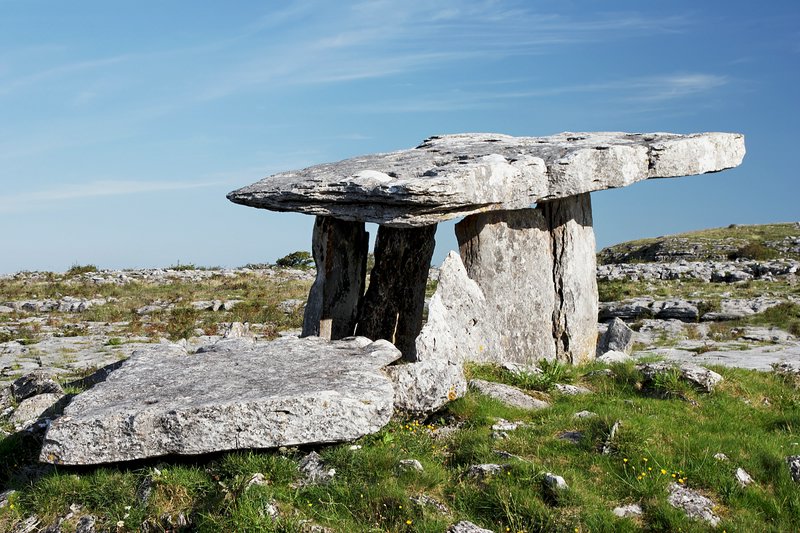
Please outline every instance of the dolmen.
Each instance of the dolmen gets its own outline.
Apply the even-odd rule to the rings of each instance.
[[[466,392],[463,361],[504,362],[529,365],[545,359],[574,364],[592,359],[596,352],[598,304],[593,226],[590,193],[644,180],[715,172],[740,165],[746,151],[741,133],[643,134],[605,133],[564,133],[547,137],[515,137],[498,134],[461,134],[430,137],[414,149],[371,155],[274,175],[228,194],[230,201],[252,207],[316,215],[311,243],[317,274],[308,297],[301,336],[267,341],[229,338],[190,354],[176,345],[162,344],[135,353],[105,381],[77,396],[46,432],[40,460],[61,464],[97,464],[173,454],[197,454],[215,451],[345,441],[380,430],[397,410],[421,414],[432,412]],[[437,287],[424,318],[425,297],[437,223],[461,217],[455,228],[460,253],[450,252],[441,267]],[[364,223],[378,223],[373,266],[367,283],[368,234]]]

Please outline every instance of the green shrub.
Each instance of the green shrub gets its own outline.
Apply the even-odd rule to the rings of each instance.
[[[297,268],[304,269],[312,267],[314,263],[313,259],[310,253],[305,251],[295,251],[277,260],[275,265],[286,268]]]
[[[767,260],[776,258],[779,254],[774,250],[769,248],[759,242],[751,242],[728,254],[728,258],[732,260],[738,259]]]
[[[74,264],[65,272],[66,276],[77,276],[85,273],[96,272],[98,271],[98,267],[92,264],[82,265]]]

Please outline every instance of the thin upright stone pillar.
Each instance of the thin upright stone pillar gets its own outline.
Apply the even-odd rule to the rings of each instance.
[[[549,225],[553,243],[554,268],[553,277],[556,293],[556,307],[553,314],[554,334],[558,359],[576,364],[594,358],[597,338],[598,292],[596,280],[596,248],[593,227],[591,201],[589,192],[540,204]]]
[[[369,240],[369,236],[363,222],[351,222],[325,216],[317,216],[314,224],[312,250],[317,271],[316,278],[311,288],[305,310],[302,336],[314,335],[332,340],[336,340],[353,335],[358,317],[358,305],[364,291]]]
[[[394,228],[380,225],[377,235],[375,250],[375,264],[371,272],[369,286],[362,302],[356,333],[374,340],[383,339],[391,341],[403,354],[405,360],[416,361],[415,340],[422,327],[425,292],[430,266],[435,244],[436,225],[415,228]]]

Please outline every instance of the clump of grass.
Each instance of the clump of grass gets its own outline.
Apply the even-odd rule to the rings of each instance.
[[[745,322],[752,324],[774,326],[783,329],[796,336],[800,336],[800,304],[792,302],[784,302],[768,309],[762,313],[750,316]]]
[[[759,242],[749,242],[736,250],[728,254],[728,259],[734,260],[739,259],[762,260],[768,260],[776,258],[780,255],[776,250],[770,248]]]
[[[73,264],[65,273],[65,277],[72,277],[81,275],[86,273],[97,272],[98,268],[96,265],[92,264],[81,265],[77,264]]]

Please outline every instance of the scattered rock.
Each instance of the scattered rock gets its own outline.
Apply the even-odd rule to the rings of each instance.
[[[403,471],[414,471],[423,472],[424,470],[423,466],[418,460],[414,459],[404,459],[399,461],[399,469]]]
[[[566,395],[572,396],[584,394],[591,394],[593,391],[585,387],[567,384],[555,384],[554,387],[559,393]]]
[[[753,483],[754,481],[752,478],[743,468],[739,467],[735,473],[735,477],[740,486],[745,487]]]
[[[668,500],[669,504],[676,508],[684,511],[688,517],[703,520],[713,527],[717,526],[720,520],[713,510],[716,505],[713,501],[696,491],[677,483],[671,483],[669,487],[669,493]]]
[[[435,509],[442,514],[449,514],[450,510],[445,504],[439,501],[434,498],[424,494],[419,495],[410,497],[409,500],[413,503],[422,507],[431,507]]]
[[[499,474],[509,469],[511,466],[504,464],[494,464],[491,463],[487,464],[471,465],[466,474],[466,478],[480,481],[490,476]]]
[[[511,406],[523,409],[541,409],[549,407],[549,403],[534,398],[526,394],[520,389],[508,385],[480,380],[474,379],[469,382],[470,387],[485,395],[507,404]]]
[[[81,517],[78,521],[76,526],[75,533],[95,533],[96,519],[95,515],[86,515]]]
[[[619,430],[622,424],[622,422],[618,420],[613,424],[611,428],[608,436],[603,445],[601,449],[601,453],[605,455],[610,454],[614,449],[614,441]]]
[[[593,418],[599,416],[595,413],[587,410],[583,410],[578,412],[573,415],[574,418],[580,419],[589,418]]]
[[[543,480],[546,487],[553,493],[559,493],[570,489],[563,477],[549,472],[546,472]]]
[[[495,439],[506,439],[509,437],[508,432],[510,431],[514,431],[520,427],[526,425],[522,422],[510,422],[504,419],[498,419],[497,422],[492,425],[492,437]]]
[[[268,484],[268,481],[265,476],[261,473],[254,473],[248,480],[245,485],[245,491],[254,486],[263,486]]]
[[[620,351],[607,351],[602,355],[597,358],[597,361],[607,364],[616,364],[625,363],[633,360],[633,358],[629,355]]]
[[[721,453],[717,453],[713,456],[716,460],[726,462],[724,461],[729,461],[729,459],[727,455],[723,453],[719,452]]]
[[[575,444],[579,443],[583,437],[583,433],[579,431],[565,431],[558,434],[558,438]]]
[[[452,525],[448,528],[447,533],[493,533],[492,530],[482,528],[471,522],[467,521],[461,521],[457,523]]]
[[[773,371],[779,374],[788,376],[795,375],[800,375],[800,361],[781,361],[772,365]]]
[[[679,366],[668,362],[660,362],[658,363],[648,363],[637,365],[636,369],[642,373],[647,383],[652,383],[656,378],[656,376],[678,369],[682,378],[706,392],[712,392],[716,385],[723,380],[722,376],[704,367],[690,363],[684,363]]]
[[[332,468],[327,469],[320,455],[313,451],[308,454],[299,462],[298,467],[299,471],[304,475],[304,479],[300,485],[305,485],[324,484],[329,482],[336,476],[336,470]]]
[[[613,509],[613,513],[618,517],[623,518],[634,516],[638,516],[642,515],[643,511],[639,504],[631,504],[617,507]]]
[[[222,336],[225,339],[231,339],[251,337],[252,335],[249,328],[249,324],[244,324],[240,322],[232,322],[225,330]]]
[[[792,456],[789,456],[785,458],[790,474],[793,481],[800,483],[800,455],[796,455]]]
[[[299,299],[289,299],[282,301],[278,304],[278,308],[284,313],[288,315],[292,314],[296,312],[305,306],[305,300]]]
[[[122,461],[168,454],[195,454],[242,448],[264,448],[311,443],[348,441],[379,430],[392,418],[394,393],[391,382],[380,369],[400,357],[400,352],[385,340],[365,345],[357,339],[330,342],[311,337],[302,339],[287,337],[261,343],[238,339],[223,340],[192,355],[175,346],[155,345],[137,352],[103,382],[74,398],[61,417],[49,427],[41,455],[41,461],[71,464],[91,464]]]
[[[503,369],[511,373],[516,375],[537,374],[542,374],[542,370],[534,365],[530,365],[508,361],[504,361],[499,366]]]
[[[32,515],[16,525],[11,533],[33,533],[38,530],[41,523],[41,521],[37,515]]]
[[[0,492],[0,508],[6,507],[9,503],[10,499],[17,491],[12,489],[10,489]]]
[[[64,395],[55,393],[46,393],[30,397],[19,404],[10,417],[9,421],[18,431],[26,428],[50,412],[54,414],[55,408]]]
[[[610,351],[621,352],[629,354],[633,345],[633,330],[627,326],[625,322],[616,316],[610,323],[608,328],[599,341],[598,350],[598,354],[604,354]]]
[[[394,404],[395,408],[415,414],[427,414],[437,411],[449,402],[461,397],[466,393],[467,385],[462,364],[452,361],[437,359],[431,359],[418,362],[390,366],[385,369],[393,382],[395,391]]]
[[[18,402],[22,401],[33,396],[43,394],[56,394],[63,395],[64,392],[60,384],[53,379],[52,375],[44,371],[34,371],[19,378],[13,382],[10,387],[13,398]]]

